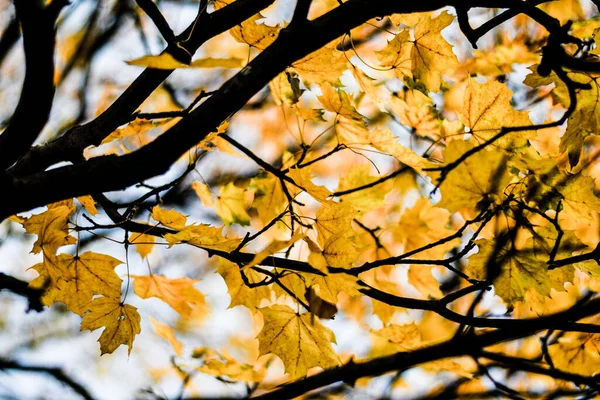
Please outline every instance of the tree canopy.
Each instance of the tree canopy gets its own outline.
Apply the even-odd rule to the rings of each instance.
[[[178,399],[207,398],[336,398],[347,396],[382,398],[592,398],[600,394],[600,197],[600,60],[599,0],[72,0],[0,0],[0,100],[0,234],[1,370],[11,373],[0,379],[0,396]],[[20,377],[40,376],[32,385],[18,385]]]

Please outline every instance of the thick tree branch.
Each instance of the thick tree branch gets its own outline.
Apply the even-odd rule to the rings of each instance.
[[[99,191],[119,190],[145,179],[164,173],[186,150],[194,146],[221,123],[243,107],[246,102],[280,72],[295,61],[315,51],[348,30],[376,16],[400,12],[431,11],[453,3],[439,0],[419,3],[400,3],[389,0],[368,1],[360,0],[345,3],[319,18],[297,27],[284,28],[275,42],[231,79],[216,93],[176,125],[145,147],[128,155],[120,157],[100,157],[81,163],[22,178],[16,178],[5,187],[14,194],[11,198],[0,200],[3,211],[2,218],[17,212],[61,199]],[[91,144],[99,144],[108,131],[106,124],[115,129],[125,118],[123,110],[130,114],[132,104],[136,102],[125,94],[112,105],[117,109],[103,113],[94,123],[91,130],[85,126],[77,128],[78,133],[70,133],[48,145],[38,156],[43,161],[47,155],[56,153],[57,158],[51,157],[54,162],[64,159],[65,152],[69,154],[68,159],[79,161],[84,148]],[[137,100],[142,101],[149,87],[156,87],[140,77],[128,89]],[[474,5],[496,7],[505,3],[500,0],[471,0]],[[152,78],[162,81],[171,71],[160,71]],[[128,99],[128,103],[118,107],[122,99]],[[195,39],[193,34],[187,44]],[[222,9],[229,9],[238,2]],[[144,88],[136,87],[143,82]],[[121,173],[129,170],[129,174]]]
[[[0,273],[0,290],[7,290],[24,297],[28,300],[28,310],[34,310],[40,312],[42,311],[44,306],[41,302],[41,297],[43,294],[44,290],[36,289],[29,287],[28,283],[20,280],[4,273]]]
[[[32,0],[16,0],[15,4],[17,17],[22,26],[25,58],[25,78],[20,98],[15,111],[6,130],[0,136],[0,171],[3,171],[10,166],[23,154],[28,150],[44,127],[49,117],[55,91],[54,76],[55,23],[61,9],[68,3],[64,0],[57,0],[45,7],[40,2]]]
[[[94,120],[86,124],[72,128],[61,137],[42,146],[33,147],[9,172],[13,175],[24,175],[41,171],[55,163],[62,161],[79,161],[84,149],[91,145],[99,145],[102,140],[121,125],[129,121],[132,115],[143,102],[173,71],[147,68],[110,107]],[[190,54],[194,53],[204,42],[224,32],[247,19],[274,2],[274,0],[239,0],[224,8],[209,14],[204,12],[201,24],[192,24],[175,39],[180,40],[186,40],[185,47]],[[170,46],[164,51],[168,51],[174,46]]]
[[[325,386],[338,382],[344,382],[351,384],[360,378],[380,375],[392,371],[404,371],[426,362],[452,357],[457,357],[467,355],[476,355],[481,350],[492,345],[510,341],[534,334],[545,329],[540,326],[533,324],[524,324],[513,329],[501,329],[476,335],[460,336],[436,345],[429,346],[409,352],[402,352],[364,362],[356,362],[352,361],[346,364],[282,386],[268,393],[254,397],[258,399],[270,399],[293,398]],[[596,313],[600,304],[600,299],[596,299],[580,307],[575,306],[565,311],[544,317],[546,321],[551,320],[559,321],[568,316],[570,319],[572,315],[580,319]]]

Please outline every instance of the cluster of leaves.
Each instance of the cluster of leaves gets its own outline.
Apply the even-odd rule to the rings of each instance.
[[[188,353],[178,337],[186,331],[152,319],[147,320],[183,361],[173,362],[186,387],[196,372],[231,382],[245,382],[249,395],[289,398],[339,382],[343,383],[320,394],[325,396],[369,386],[369,377],[390,373],[389,391],[402,386],[402,372],[419,366],[424,374],[442,377],[428,395],[523,398],[529,396],[595,396],[599,391],[600,358],[597,290],[600,286],[600,199],[597,195],[600,67],[596,53],[600,20],[591,17],[592,3],[576,0],[504,2],[423,2],[298,0],[287,21],[272,25],[260,12],[273,2],[245,0],[200,1],[197,16],[183,33],[177,37],[155,3],[139,0],[135,6],[115,6],[114,15],[133,14],[141,34],[145,24],[158,31],[168,46],[160,55],[146,55],[127,62],[147,70],[115,100],[106,95],[99,103],[101,113],[86,124],[72,121],[45,145],[30,147],[45,125],[49,108],[37,129],[19,120],[19,107],[28,101],[27,74],[19,106],[0,139],[1,184],[15,193],[0,201],[3,216],[37,238],[31,251],[41,257],[27,291],[7,282],[4,287],[49,307],[58,302],[82,318],[81,330],[103,329],[99,339],[102,355],[126,345],[130,354],[144,319],[128,299],[159,298],[187,321],[209,313],[210,305],[197,285],[198,270],[174,277],[150,267],[180,247],[197,260],[196,248],[203,250],[203,275],[220,274],[231,298],[229,306],[247,309],[256,332],[246,346],[255,350],[242,361],[227,352],[200,346]],[[53,92],[68,69],[91,60],[93,39],[78,34],[58,46],[68,63],[50,85]],[[370,341],[367,354],[336,347],[336,319],[354,320]],[[29,19],[49,20],[52,33],[60,0],[35,5],[14,1],[27,47]],[[180,88],[165,80],[173,70],[206,78],[200,86]],[[109,239],[124,248],[125,263],[110,255],[86,250]],[[130,274],[130,246],[148,266],[148,274]],[[33,130],[33,139],[14,139],[15,127]],[[125,195],[102,193],[139,184]],[[25,47],[27,71],[35,59]],[[475,17],[486,21],[476,29],[470,24]],[[72,165],[47,168],[59,161],[71,161]],[[192,56],[203,44],[204,57]],[[46,204],[45,211],[24,212]],[[156,183],[144,181],[165,173]],[[488,40],[485,51],[474,48]]]

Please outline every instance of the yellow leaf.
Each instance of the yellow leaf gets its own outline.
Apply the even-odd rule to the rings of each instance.
[[[594,223],[593,212],[600,212],[600,199],[594,194],[595,188],[594,179],[588,176],[577,175],[569,178],[564,186],[562,185],[557,188],[560,193],[563,197],[563,203],[564,211],[570,218],[585,222],[589,224]]]
[[[441,36],[441,31],[452,23],[454,16],[445,11],[436,18],[432,18],[428,15],[424,15],[420,18],[411,18],[409,26],[414,26],[413,36],[415,40],[410,39],[410,31],[405,29],[395,36],[384,49],[378,51],[377,55],[383,66],[393,68],[399,78],[411,78],[422,81],[430,91],[439,91],[442,84],[441,75],[448,72],[457,65],[458,61],[452,50],[452,46]]]
[[[268,223],[281,213],[284,209],[286,204],[286,197],[283,191],[280,180],[271,174],[264,175],[260,175],[252,179],[250,187],[254,192],[253,208],[257,210],[259,219],[263,224],[263,225]]]
[[[175,336],[173,329],[169,326],[165,324],[159,322],[152,317],[150,317],[150,321],[156,333],[163,338],[169,342],[175,352],[176,355],[181,356],[183,351],[183,345]]]
[[[585,13],[579,0],[558,0],[545,4],[541,4],[540,8],[553,17],[559,19],[561,25],[571,21],[577,21],[585,18]]]
[[[376,52],[377,56],[381,63],[382,67],[386,67],[393,68],[399,78],[412,77],[412,61],[411,56],[412,44],[410,41],[410,34],[409,30],[402,30],[388,43],[386,47],[381,50]]]
[[[395,240],[404,246],[403,251],[406,252],[414,250],[436,242],[453,234],[454,230],[448,228],[450,221],[450,214],[447,210],[433,206],[428,198],[422,198],[417,201],[413,207],[404,211],[397,225],[393,231]],[[416,254],[412,257],[418,259],[438,259],[443,258],[445,254],[460,243],[460,239],[456,238],[447,242],[423,251]]]
[[[106,137],[101,143],[102,144],[108,143],[130,137],[131,136],[138,136],[150,131],[153,129],[161,127],[170,122],[172,122],[167,119],[159,121],[154,121],[141,119],[137,119],[129,123],[125,126],[116,130]]]
[[[328,264],[321,250],[317,244],[309,238],[305,237],[304,239],[308,246],[310,253],[308,259],[309,264],[316,269],[324,273],[328,273]]]
[[[206,305],[204,295],[194,287],[195,283],[199,282],[185,277],[173,279],[154,274],[149,276],[137,276],[131,275],[134,279],[133,285],[135,294],[144,299],[152,297],[156,297],[167,303],[176,311],[185,318],[189,318],[194,307],[202,307]]]
[[[248,287],[244,282],[242,278],[239,266],[224,259],[220,258],[217,271],[223,278],[228,288],[228,292],[231,299],[229,307],[230,308],[240,305],[246,306],[253,311],[261,305],[262,300],[266,299],[269,300],[272,292],[269,286],[260,286],[252,288]],[[267,277],[251,269],[244,272],[249,283],[253,284],[261,282]]]
[[[393,180],[388,180],[380,184],[344,196],[344,202],[348,202],[353,205],[355,209],[361,212],[367,212],[378,208],[383,205],[385,196],[391,191],[393,184]],[[338,187],[336,191],[343,191],[363,186],[372,183],[381,177],[370,175],[370,164],[363,163],[358,165],[352,166],[349,172],[341,176]]]
[[[510,103],[514,93],[506,85],[496,81],[491,81],[481,84],[470,78],[465,88],[463,107],[459,112],[459,118],[466,127],[470,129],[470,133],[479,141],[483,141],[489,139],[498,133],[502,127],[531,126],[528,112],[515,110]],[[517,147],[523,147],[526,143],[526,139],[533,136],[533,131],[522,131],[509,134],[495,143]]]
[[[418,171],[422,171],[423,168],[430,167],[431,163],[417,154],[412,150],[399,143],[398,138],[394,136],[389,128],[382,129],[379,128],[369,133],[368,139],[370,145],[376,149],[389,154],[402,163]]]
[[[322,96],[318,96],[318,99],[326,110],[351,119],[362,121],[364,117],[360,113],[359,114],[351,103],[347,93],[342,90],[337,90],[333,88],[331,84],[326,82],[321,85]]]
[[[357,212],[354,207],[346,203],[339,203],[331,201],[328,201],[321,204],[321,206],[316,214],[316,227],[318,234],[318,242],[323,248],[329,238],[336,235],[347,232],[353,233],[351,223],[356,216]]]
[[[578,165],[583,149],[585,137],[591,134],[596,134],[600,129],[600,84],[596,75],[584,72],[568,71],[568,78],[583,87],[575,88],[577,107],[570,115],[567,121],[567,130],[560,139],[559,151],[563,154],[567,154],[571,167]],[[547,77],[540,77],[537,73],[537,68],[534,66],[532,74],[528,75],[524,83],[533,87],[552,84],[555,86],[551,93],[553,101],[567,108],[570,104],[569,90],[562,80],[553,72]]]
[[[192,61],[189,67],[194,68],[241,68],[243,65],[243,60],[238,58],[213,58],[209,57],[207,58],[203,58]]]
[[[316,294],[315,290],[311,287],[307,287],[305,294],[307,300],[310,307],[311,314],[323,319],[332,319],[337,312],[337,308],[334,304],[327,301],[321,298]]]
[[[210,190],[207,185],[197,181],[192,182],[192,187],[204,206],[209,208],[213,207],[213,200],[211,195]]]
[[[199,371],[217,377],[226,377],[232,380],[250,383],[255,382],[261,382],[266,374],[266,370],[263,366],[256,371],[253,366],[248,364],[242,364],[230,356],[218,354],[217,353],[213,354],[209,351],[205,351],[205,363],[199,369]]]
[[[223,227],[217,228],[209,226],[204,224],[187,226],[175,234],[168,234],[163,237],[168,242],[170,246],[181,242],[188,243],[192,245],[207,249],[212,249],[230,252],[237,248],[242,239],[236,238],[230,238],[226,236],[222,236]]]
[[[127,64],[149,68],[171,70],[181,68],[241,68],[243,65],[243,60],[236,58],[212,58],[210,57],[198,59],[187,64],[177,60],[170,54],[165,52],[159,55],[153,56],[145,56],[132,60],[126,61]]]
[[[143,67],[148,68],[158,69],[171,70],[179,68],[185,68],[189,67],[189,65],[175,59],[169,52],[164,52],[159,55],[155,55],[145,56],[138,58],[126,61],[126,63],[130,65]]]
[[[418,290],[421,294],[427,298],[434,298],[436,299],[441,298],[443,294],[440,289],[440,284],[432,274],[431,270],[432,268],[428,266],[418,265],[411,265],[408,272],[408,282]]]
[[[495,150],[489,151],[484,149],[469,157],[458,165],[455,169],[450,172],[440,187],[442,198],[438,206],[454,213],[465,207],[478,210],[487,207],[488,204],[497,202],[504,198],[504,190],[511,179],[506,164],[510,158],[502,152]],[[466,152],[473,148],[471,144],[461,141],[451,141],[447,147],[444,153],[446,163],[453,162]]]
[[[298,231],[288,240],[274,240],[262,250],[254,256],[250,263],[245,265],[244,269],[248,269],[252,267],[260,264],[264,259],[273,254],[289,247],[302,238],[306,235]]]
[[[422,137],[427,137],[436,140],[442,139],[442,121],[435,115],[436,111],[433,102],[430,97],[419,91],[414,89],[409,89],[390,97],[389,104],[395,116],[397,116],[402,124],[413,129],[416,134]]]
[[[113,269],[122,262],[108,255],[90,252],[86,252],[78,256],[67,254],[60,254],[54,259],[47,259],[42,263],[37,264],[32,267],[41,275],[32,282],[33,287],[38,286],[49,276],[51,280],[51,286],[45,297],[46,304],[61,302],[65,304],[67,308],[77,314],[81,315],[87,310],[90,303],[95,295],[102,295],[108,298],[119,298],[121,293],[121,285],[122,281]]]
[[[234,223],[244,226],[249,225],[251,220],[246,210],[247,199],[246,198],[246,190],[236,186],[232,181],[221,189],[220,194],[216,197],[215,202],[216,213],[222,220],[228,226]]]
[[[99,212],[98,211],[95,205],[95,202],[91,196],[87,195],[86,196],[82,196],[77,198],[79,201],[84,207],[88,212],[90,214],[93,216],[97,214]]]
[[[173,209],[169,210],[163,210],[157,205],[153,207],[151,215],[153,219],[159,222],[163,225],[173,229],[180,230],[184,228],[188,218]]]
[[[101,347],[101,354],[108,354],[112,353],[122,344],[128,344],[128,354],[130,354],[135,336],[141,332],[140,323],[140,317],[136,307],[126,304],[121,303],[119,299],[111,298],[101,297],[94,300],[89,306],[89,312],[84,315],[81,325],[81,330],[88,330],[92,331],[100,328],[105,327],[99,339]]]
[[[285,371],[295,379],[306,376],[309,369],[316,366],[326,369],[340,364],[340,360],[330,344],[334,334],[317,319],[311,322],[311,314],[305,313],[300,315],[293,311],[289,306],[275,305],[270,307],[262,308],[260,310],[264,318],[264,325],[258,336],[260,353],[262,355],[272,353],[278,356],[283,362],[285,366]]]
[[[292,64],[293,68],[297,72],[309,88],[311,84],[316,84],[320,85],[326,82],[337,87],[341,85],[339,78],[348,68],[348,63],[345,55],[341,52],[336,50],[334,45],[329,44],[312,53],[300,60]]]
[[[263,50],[276,40],[280,28],[272,27],[257,22],[264,17],[258,13],[228,31],[237,42],[247,44],[259,50]],[[220,1],[215,2],[215,9],[219,9],[230,3],[230,0]]]
[[[379,330],[370,332],[375,335],[383,338],[394,344],[397,350],[395,351],[407,351],[417,349],[422,343],[421,333],[415,323],[409,323],[411,324],[401,325],[391,324]]]
[[[320,202],[324,202],[332,194],[326,187],[314,184],[311,177],[311,167],[301,169],[293,168],[288,172],[288,176],[293,179],[296,184],[305,189],[307,193]],[[295,194],[300,190],[295,186],[288,183],[286,183],[290,191]]]
[[[476,241],[480,251],[469,258],[469,264],[466,273],[473,278],[480,280],[488,279],[489,270],[498,268],[499,272],[494,282],[495,293],[499,296],[509,305],[524,300],[527,289],[534,288],[540,295],[548,296],[552,285],[548,271],[548,267],[546,263],[529,254],[520,254],[514,250],[510,253],[505,249],[497,250],[494,242],[486,239]],[[490,262],[492,256],[494,261]]]
[[[591,376],[597,374],[600,370],[600,356],[598,344],[598,338],[593,338],[593,335],[586,334],[575,337],[560,338],[557,343],[553,344],[548,347],[549,354],[554,364],[557,369],[585,376]]]
[[[438,91],[442,83],[441,75],[451,69],[459,63],[452,50],[452,46],[445,40],[441,34],[442,30],[450,25],[455,17],[444,10],[437,18],[426,17],[420,20],[416,25],[414,29],[414,40],[411,52],[412,69],[413,77],[421,80],[431,91]]]
[[[32,252],[37,254],[43,251],[45,256],[51,257],[56,255],[58,248],[67,245],[73,244],[77,241],[73,236],[69,235],[69,229],[68,224],[70,216],[74,213],[75,207],[72,203],[69,205],[63,205],[49,206],[47,210],[43,213],[34,215],[26,220],[23,225],[27,233],[33,234],[37,234],[38,238],[33,246]]]
[[[304,91],[300,88],[300,83],[296,73],[286,71],[280,74],[269,83],[269,87],[276,102],[279,105],[285,104],[289,106],[296,104]]]
[[[7,218],[7,219],[13,222],[18,223],[22,225],[27,221],[27,218],[16,215],[13,215]]]
[[[316,122],[320,122],[324,121],[323,114],[324,113],[323,109],[315,109],[298,107],[294,107],[294,112],[301,118],[306,121]]]
[[[354,262],[357,260],[360,254],[355,244],[348,235],[348,232],[339,232],[327,238],[324,243],[322,254],[326,261],[328,266],[348,269],[352,267]]]
[[[350,63],[351,71],[361,90],[377,105],[380,111],[386,112],[386,108],[382,101],[385,92],[382,84],[378,84],[374,82],[374,79],[365,74],[363,71],[351,64]]]
[[[136,250],[140,255],[144,259],[151,253],[154,247],[155,240],[154,236],[142,233],[131,233],[129,237],[130,243],[134,244]]]
[[[312,275],[310,278],[310,284],[315,291],[316,294],[324,300],[333,304],[337,304],[338,300],[338,295],[343,292],[349,296],[357,296],[361,293],[358,290],[357,278],[351,275],[336,273],[337,274],[325,275],[326,276]]]

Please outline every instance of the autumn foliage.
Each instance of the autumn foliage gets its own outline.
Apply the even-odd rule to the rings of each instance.
[[[3,30],[0,40],[0,68],[13,79],[0,80],[2,132],[0,136],[0,252],[3,262],[0,278],[2,336],[33,334],[27,344],[3,345],[0,368],[13,376],[41,373],[65,385],[48,392],[43,382],[28,389],[33,396],[115,398],[98,377],[103,373],[115,381],[135,371],[139,378],[120,392],[121,398],[185,399],[221,396],[236,398],[352,397],[395,398],[594,398],[600,391],[600,238],[600,139],[600,21],[597,0],[419,0],[284,0],[116,1],[0,0]],[[100,342],[87,349],[84,374],[64,352],[40,358],[38,348],[47,341],[68,343],[72,356],[78,343]],[[107,359],[124,369],[106,373]],[[3,384],[11,394],[20,397],[18,385]]]

